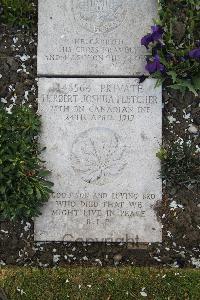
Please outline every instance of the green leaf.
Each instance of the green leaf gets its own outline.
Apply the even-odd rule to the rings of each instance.
[[[54,185],[55,184],[49,181],[46,181],[45,179],[44,185],[47,187],[53,187]]]
[[[187,89],[192,92],[195,96],[198,96],[198,94],[195,88],[192,84],[192,83],[187,80],[180,80],[179,83],[172,85],[168,86],[172,88],[172,89],[179,90],[184,93],[185,93]]]
[[[0,186],[0,193],[4,194],[6,190],[6,187],[4,186]]]
[[[33,193],[33,189],[29,186],[28,185],[27,190],[28,195],[32,195]]]
[[[194,87],[196,90],[200,90],[200,74],[198,74],[198,75],[192,78],[192,82]]]
[[[156,88],[160,86],[164,83],[165,79],[164,77],[162,78],[158,78],[156,82],[155,87]]]
[[[165,148],[161,147],[161,148],[156,154],[156,158],[157,156],[160,160],[164,160],[167,159],[167,150]]]
[[[52,173],[48,170],[43,170],[39,171],[38,175],[41,177],[46,177],[50,175]]]
[[[36,196],[39,201],[41,198],[42,198],[40,190],[37,188],[36,189]]]
[[[166,73],[170,76],[171,76],[173,83],[175,83],[177,79],[177,75],[175,71],[169,71]]]

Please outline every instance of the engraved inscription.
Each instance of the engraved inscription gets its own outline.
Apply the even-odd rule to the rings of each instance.
[[[81,27],[91,32],[96,33],[103,33],[111,31],[118,27],[122,23],[126,16],[127,10],[126,5],[126,1],[124,0],[72,0],[72,9],[76,20]]]
[[[77,138],[74,143],[72,148],[71,157],[72,166],[74,170],[85,182],[99,185],[103,185],[113,181],[114,178],[120,174],[127,164],[125,157],[126,148],[123,144],[119,136],[113,131],[109,129],[105,128],[93,128],[81,133]]]
[[[95,76],[115,77],[132,76],[137,77],[148,73],[145,69],[146,59],[146,48],[141,46],[141,38],[149,29],[153,20],[158,18],[157,10],[158,0],[53,0],[38,0],[39,6],[39,32],[37,69],[39,75],[48,75],[59,77],[68,76],[70,77]]]
[[[42,209],[42,214],[35,223],[35,240],[40,241],[66,241],[103,242],[107,241],[118,242],[126,242],[136,238],[145,243],[161,241],[161,225],[157,219],[154,209],[155,205],[162,197],[162,190],[161,181],[159,176],[160,164],[156,155],[161,143],[162,121],[162,106],[161,87],[155,87],[156,80],[148,79],[141,83],[139,79],[133,78],[39,78],[39,106],[38,111],[43,119],[42,137],[40,141],[42,147],[46,145],[46,151],[42,153],[41,159],[46,161],[47,166],[52,172],[50,180],[54,183],[53,192],[49,200]]]

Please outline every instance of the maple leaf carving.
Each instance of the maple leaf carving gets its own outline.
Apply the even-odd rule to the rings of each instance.
[[[72,147],[71,158],[72,166],[76,174],[78,174],[85,182],[99,185],[103,185],[108,183],[114,180],[120,174],[127,164],[126,159],[126,148],[123,144],[119,136],[113,131],[109,129],[105,128],[93,128],[81,133],[74,142]]]

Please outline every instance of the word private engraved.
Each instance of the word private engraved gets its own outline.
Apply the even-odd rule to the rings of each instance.
[[[75,19],[80,26],[85,29],[93,33],[105,33],[113,30],[122,24],[125,18],[127,13],[127,7],[126,0],[72,0],[72,8],[74,15]]]
[[[72,166],[76,174],[78,174],[81,178],[83,180],[88,183],[92,183],[98,185],[104,185],[114,180],[118,176],[120,175],[127,164],[125,152],[126,152],[126,146],[122,142],[119,136],[113,131],[107,128],[92,128],[88,130],[79,134],[72,146],[71,159]]]

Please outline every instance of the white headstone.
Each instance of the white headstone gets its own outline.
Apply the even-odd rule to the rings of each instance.
[[[44,153],[44,158],[47,162],[47,167],[53,171],[50,179],[54,182],[54,193],[48,203],[43,207],[42,214],[35,222],[35,240],[40,241],[123,241],[156,242],[161,241],[161,225],[157,219],[154,209],[156,202],[162,198],[162,187],[159,175],[160,163],[156,156],[161,144],[162,114],[162,106],[161,87],[154,88],[156,80],[148,79],[139,85],[139,79],[123,78],[73,78],[69,79],[41,78],[39,82],[39,112],[42,116],[43,124],[41,142],[48,148]]]
[[[153,23],[153,18],[157,18],[157,0],[39,0],[39,31],[38,54],[38,75],[55,75],[59,76],[68,75],[96,75],[113,76],[132,75],[137,76],[145,73],[144,67],[145,63],[145,48],[140,45],[141,37],[147,33]]]

